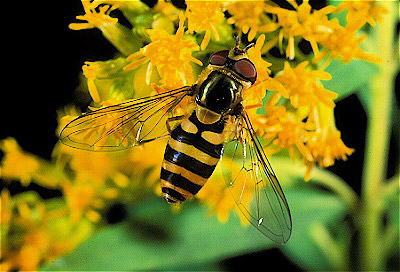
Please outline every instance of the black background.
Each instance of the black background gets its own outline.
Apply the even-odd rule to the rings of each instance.
[[[2,74],[2,88],[0,100],[0,139],[14,137],[25,151],[35,154],[45,159],[50,159],[52,150],[58,139],[55,131],[57,124],[57,111],[66,105],[73,104],[76,99],[74,92],[79,83],[79,78],[84,61],[106,60],[112,58],[117,51],[102,36],[100,31],[95,29],[91,30],[73,31],[68,28],[68,24],[76,21],[75,16],[84,12],[79,0],[69,1],[27,1],[23,7],[14,7],[4,8],[8,13],[3,28],[3,65],[6,72]],[[338,161],[330,169],[345,180],[354,182],[350,185],[360,194],[361,179],[364,156],[365,138],[367,118],[361,104],[354,94],[338,102],[335,111],[337,128],[342,132],[342,139],[347,146],[356,150],[346,162]],[[281,269],[300,270],[276,249],[266,251],[229,259],[220,264],[227,270],[237,270],[241,264],[251,265],[256,269],[267,269],[273,264]],[[7,187],[12,194],[27,190],[36,190],[45,198],[59,196],[59,192],[46,189],[33,184],[26,188],[20,186],[18,182],[2,183],[0,187]],[[398,139],[392,136],[389,157],[389,176],[394,174],[395,166],[399,164],[396,152],[399,148]]]

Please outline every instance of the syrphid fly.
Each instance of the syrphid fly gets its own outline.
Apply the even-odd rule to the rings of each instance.
[[[141,145],[156,139],[168,137],[168,143],[165,150],[160,176],[163,195],[168,203],[180,203],[194,196],[203,186],[212,174],[223,153],[224,145],[231,144],[228,161],[240,163],[224,164],[223,168],[227,182],[236,203],[249,222],[269,238],[278,243],[286,243],[291,235],[292,226],[290,212],[285,196],[252,126],[251,121],[243,106],[242,92],[247,89],[256,81],[257,73],[255,66],[248,58],[247,49],[240,49],[238,40],[235,48],[228,50],[219,51],[211,55],[208,66],[195,84],[148,97],[131,100],[85,113],[67,124],[60,134],[61,141],[68,146],[93,151],[115,151]],[[193,110],[187,114],[177,115],[175,110],[184,102],[193,105]],[[244,194],[249,187],[255,193],[250,203]]]

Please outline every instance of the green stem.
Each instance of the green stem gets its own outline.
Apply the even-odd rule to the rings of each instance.
[[[362,211],[359,219],[361,231],[360,233],[361,251],[361,269],[366,271],[384,269],[382,257],[382,253],[379,246],[382,238],[382,194],[383,182],[386,177],[387,158],[390,133],[390,114],[394,85],[394,74],[397,63],[396,62],[393,37],[396,18],[395,12],[397,6],[397,2],[387,1],[378,3],[388,9],[389,13],[385,15],[382,25],[378,26],[376,30],[376,54],[382,58],[381,67],[381,73],[372,81],[371,103],[372,107],[370,113],[367,130],[366,155],[364,166],[362,185]]]
[[[327,188],[331,190],[339,196],[347,205],[352,212],[357,209],[358,201],[358,196],[348,184],[341,179],[335,175],[329,172],[325,171],[314,171],[313,177],[310,182],[322,185]]]
[[[339,177],[332,173],[326,170],[317,168],[313,170],[313,176],[309,182],[315,184],[321,185],[339,196],[346,204],[350,211],[355,211],[358,207],[358,202],[359,200],[357,195],[349,185]],[[290,165],[290,159],[285,158],[274,157],[270,159],[273,161],[274,168],[278,171],[287,171],[287,165]],[[292,167],[290,172],[296,177],[302,178],[304,176],[305,168],[303,165],[298,167]]]
[[[118,23],[113,24],[109,23],[105,23],[97,27],[102,31],[103,36],[121,52],[124,56],[128,56],[133,53],[139,50],[142,45],[142,42],[134,36],[130,30],[126,27]]]
[[[343,249],[331,235],[328,229],[324,225],[319,223],[314,223],[316,224],[311,225],[310,234],[313,238],[315,242],[319,247],[324,254],[326,258],[330,263],[332,268],[337,271],[349,270],[348,263],[348,256],[347,252],[344,252]]]

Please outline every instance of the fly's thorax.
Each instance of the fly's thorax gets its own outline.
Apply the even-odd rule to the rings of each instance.
[[[196,97],[197,108],[199,109],[197,113],[204,114],[208,112],[202,109],[205,109],[215,114],[210,115],[223,116],[229,113],[242,99],[241,95],[243,88],[243,84],[236,79],[219,70],[215,70],[210,72],[203,82],[199,82]],[[199,120],[205,119],[204,123],[210,123],[212,120],[217,121],[220,119],[212,119],[208,120],[208,117],[203,118],[203,115],[198,115]]]

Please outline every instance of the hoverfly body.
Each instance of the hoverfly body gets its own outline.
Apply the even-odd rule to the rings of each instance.
[[[266,236],[277,243],[286,243],[291,234],[292,226],[289,208],[282,189],[257,137],[250,120],[242,104],[242,92],[248,88],[256,81],[257,73],[255,66],[247,57],[247,49],[239,49],[239,41],[233,49],[220,51],[211,55],[208,66],[196,84],[169,91],[148,97],[130,100],[85,113],[68,123],[61,132],[60,139],[66,145],[81,149],[96,151],[114,151],[140,145],[159,138],[168,137],[168,143],[166,147],[160,175],[162,191],[167,203],[180,203],[194,196],[203,186],[212,174],[223,153],[224,146],[228,144],[227,129],[229,123],[234,128],[229,141],[233,145],[231,157],[240,161],[241,168],[235,172],[229,168],[230,180],[226,182],[240,210],[251,223]],[[187,115],[171,117],[173,111],[185,98],[189,98],[195,108]],[[255,192],[251,204],[243,199],[246,186]],[[170,121],[180,121],[172,130],[169,125]]]

